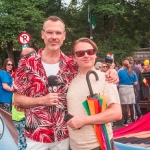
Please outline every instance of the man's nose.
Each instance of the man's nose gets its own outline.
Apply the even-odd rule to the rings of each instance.
[[[89,57],[88,53],[86,51],[84,56]]]
[[[51,37],[54,38],[58,37],[57,36],[55,32],[53,32]]]

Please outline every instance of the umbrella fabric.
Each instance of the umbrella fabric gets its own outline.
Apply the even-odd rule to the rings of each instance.
[[[92,115],[94,115],[104,111],[105,109],[106,111],[106,97],[104,96],[100,96],[96,94],[95,95],[91,97],[92,96],[88,96],[86,100],[82,103],[86,111],[89,116]],[[109,139],[107,130],[105,124],[95,124],[94,126],[94,130],[98,141],[102,150],[111,150],[110,141]]]

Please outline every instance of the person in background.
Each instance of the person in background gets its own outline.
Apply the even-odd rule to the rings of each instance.
[[[36,50],[32,48],[26,48],[21,52],[21,56],[19,57],[30,56],[30,54],[32,54],[36,52]]]
[[[118,68],[116,63],[114,61],[110,66],[111,69],[116,69],[114,70],[118,71]]]
[[[19,61],[18,70],[17,70],[14,82],[14,98],[15,106],[18,110],[25,108],[26,121],[25,128],[25,134],[27,141],[27,150],[31,149],[34,150],[43,150],[47,149],[52,150],[62,149],[67,150],[69,149],[69,139],[67,127],[66,123],[64,120],[64,118],[67,113],[67,109],[66,94],[71,81],[77,73],[77,67],[75,63],[72,58],[68,57],[61,51],[61,47],[66,37],[65,25],[62,19],[56,16],[51,16],[46,19],[43,25],[43,29],[41,31],[41,36],[45,44],[45,48],[41,48],[38,52],[31,55],[25,56]],[[114,71],[115,70],[111,70],[105,74],[109,82],[118,82],[118,77]],[[53,86],[48,85],[53,80],[48,80],[50,76],[55,76],[57,84],[57,91],[55,92],[52,91]]]
[[[95,68],[96,70],[100,70],[101,72],[102,63],[100,62],[96,62],[95,64]]]
[[[116,65],[114,62],[113,62],[110,67],[111,68],[115,69]]]
[[[133,57],[127,57],[126,59],[128,60],[130,65],[131,65],[131,68],[134,72],[135,70],[136,76],[137,74],[138,81],[137,85],[134,86],[135,90],[135,100],[136,104],[135,102],[135,107],[137,119],[140,119],[142,116],[142,114],[139,103],[140,99],[140,88],[142,85],[142,74],[139,68],[134,66],[134,62]]]
[[[123,66],[123,68],[118,71],[119,81],[119,86],[118,84],[119,90],[119,92],[120,100],[122,108],[122,112],[124,120],[123,125],[127,126],[128,124],[128,118],[127,105],[129,105],[131,115],[131,119],[133,123],[135,120],[135,105],[134,107],[135,102],[135,98],[134,87],[132,86],[137,85],[138,81],[137,75],[136,74],[132,69],[130,65],[128,60],[124,60],[122,64]]]
[[[101,70],[101,72],[107,72],[108,71],[108,67],[109,67],[107,63],[102,63]]]
[[[24,134],[25,120],[25,115],[23,111],[21,112],[16,110],[14,106],[12,106],[12,120],[15,127],[17,131],[18,135],[18,150],[25,150],[27,146],[26,142],[26,138]],[[24,49],[21,53],[21,57],[30,55],[31,54],[37,52],[32,48],[26,48],[28,49]],[[16,75],[17,67],[16,70],[13,72],[13,76],[11,77],[15,78],[15,73]],[[14,97],[13,95],[13,99],[14,101]]]
[[[14,69],[14,63],[12,59],[8,58],[4,61],[4,62],[2,67],[0,71],[0,107],[1,107],[6,110],[6,111],[11,112],[12,104],[12,84],[13,82],[12,77],[11,75]]]
[[[16,128],[18,135],[18,146],[17,144],[18,150],[25,150],[27,146],[26,142],[26,138],[24,134],[25,120],[25,116],[24,112],[20,112],[16,110],[14,106],[12,106],[12,120],[15,128]]]
[[[110,122],[118,120],[122,118],[121,108],[120,103],[120,101],[117,89],[116,84],[108,83],[105,80],[105,73],[99,71],[95,69],[94,65],[96,56],[97,51],[98,53],[98,48],[96,44],[91,40],[87,38],[80,38],[73,43],[72,47],[71,52],[73,56],[74,60],[77,64],[79,68],[78,73],[73,80],[72,80],[67,93],[67,99],[68,113],[74,116],[74,117],[67,122],[69,132],[70,142],[70,146],[71,150],[100,150],[101,148],[97,140],[96,135],[94,131],[93,125],[96,124],[106,124],[109,138],[111,145],[112,150],[114,149],[113,142],[113,136],[111,124]],[[89,94],[90,96],[89,90],[87,85],[86,76],[87,72],[91,70],[92,70],[96,72],[100,80],[96,81],[94,76],[90,76],[92,87],[94,93],[100,93],[100,95],[105,95],[107,99],[107,106],[106,110],[102,112],[95,115],[88,116],[88,115],[82,104],[82,102],[86,99]]]
[[[137,67],[141,72],[141,61],[134,61],[134,66]]]
[[[142,70],[141,68],[141,73],[143,73],[150,72],[149,65],[144,65],[144,62],[141,66]]]
[[[143,72],[144,68],[144,63],[142,61],[141,66],[141,74]]]

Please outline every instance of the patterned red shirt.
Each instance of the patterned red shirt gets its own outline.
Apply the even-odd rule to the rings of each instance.
[[[75,76],[77,72],[77,68],[75,64],[72,59],[66,56],[61,52],[60,64],[59,65],[60,69],[57,75],[58,89],[58,93],[61,93],[61,98],[60,96],[59,102],[57,106],[41,106],[28,109],[27,108],[25,112],[26,118],[25,135],[29,138],[35,141],[40,142],[49,143],[62,140],[68,138],[68,132],[66,124],[66,122],[64,122],[64,116],[66,115],[67,111],[66,93],[71,80]],[[18,67],[14,81],[14,85],[13,87],[15,92],[31,97],[41,97],[49,93],[48,88],[48,78],[41,62],[41,57],[42,49],[41,49],[37,52],[39,53],[34,53],[28,56],[23,57],[19,62]]]

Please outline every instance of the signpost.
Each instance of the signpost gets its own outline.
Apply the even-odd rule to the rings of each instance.
[[[30,39],[30,34],[29,34],[25,31],[24,31],[18,36],[18,40],[21,45],[22,43],[22,51],[23,49],[28,47],[28,43],[30,43],[31,37]]]

